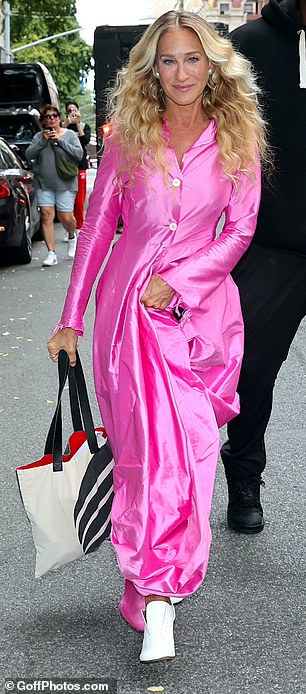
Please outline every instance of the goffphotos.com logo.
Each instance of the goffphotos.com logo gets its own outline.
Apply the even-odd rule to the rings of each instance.
[[[43,692],[47,694],[54,692],[86,692],[99,693],[105,692],[108,694],[117,694],[116,680],[106,680],[102,681],[97,679],[93,680],[73,679],[29,679],[23,678],[25,679],[5,679],[5,692]]]

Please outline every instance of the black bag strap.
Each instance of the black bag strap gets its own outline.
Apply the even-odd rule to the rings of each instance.
[[[80,411],[80,407],[79,402],[75,378],[71,375],[75,372],[70,368],[68,373],[69,381],[69,392],[70,408],[72,420],[73,428],[74,431],[80,431],[83,429],[83,425]]]
[[[45,444],[44,455],[53,454],[55,436],[55,432],[57,429],[57,439],[62,440],[62,421],[61,400],[68,374],[69,366],[69,361],[68,356],[65,351],[63,357],[60,351],[58,362],[58,369],[59,385],[56,409],[52,419]]]
[[[59,386],[57,404],[56,408],[48,433],[45,446],[45,454],[52,454],[53,458],[53,472],[62,471],[63,467],[62,458],[62,414],[61,401],[64,388],[68,377],[69,377],[69,388],[70,408],[74,431],[85,430],[90,450],[92,454],[98,452],[98,446],[87,391],[84,375],[78,352],[76,366],[70,368],[68,355],[65,351],[61,350],[59,354],[58,363]]]
[[[69,385],[70,401],[72,400],[73,404],[71,408],[71,413],[77,409],[77,403],[79,404],[81,411],[82,419],[86,433],[90,450],[93,453],[97,452],[98,447],[91,410],[83,371],[80,359],[77,352],[77,359],[76,366],[69,369]]]

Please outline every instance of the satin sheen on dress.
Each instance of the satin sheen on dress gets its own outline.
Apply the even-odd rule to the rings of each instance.
[[[139,168],[132,186],[118,186],[118,153],[110,138],[99,168],[86,219],[80,234],[68,292],[60,325],[73,328],[83,335],[83,317],[92,287],[114,237],[119,215],[123,220],[123,232],[113,249],[98,283],[93,347],[95,385],[102,418],[108,434],[115,458],[114,480],[115,496],[112,512],[112,540],[123,576],[142,596],[153,593],[184,597],[194,592],[202,583],[207,567],[211,537],[209,518],[219,446],[219,428],[239,412],[239,401],[236,391],[243,350],[243,327],[238,290],[229,274],[249,245],[255,228],[260,196],[260,173],[259,164],[253,178],[241,174],[237,186],[223,176],[218,157],[215,122],[211,121],[207,128],[185,154],[180,168],[173,150],[169,148],[169,185],[165,184],[162,173],[158,171],[149,176]],[[146,309],[139,301],[153,273],[160,275],[177,293],[167,310]],[[173,308],[179,304],[187,310],[179,323],[173,315]],[[216,228],[224,212],[225,222],[221,235],[216,239]],[[127,175],[122,173],[121,181],[128,183]]]

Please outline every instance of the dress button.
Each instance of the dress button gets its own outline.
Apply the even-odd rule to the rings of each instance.
[[[172,184],[174,187],[178,187],[182,184],[181,183],[180,179],[176,178],[174,180],[173,178]]]
[[[177,227],[177,225],[174,221],[173,223],[170,223],[169,227],[170,231],[176,231]]]

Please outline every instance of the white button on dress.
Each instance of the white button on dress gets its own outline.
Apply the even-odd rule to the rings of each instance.
[[[173,223],[170,223],[169,227],[170,231],[176,231],[177,227],[177,224],[175,222],[171,222]]]
[[[181,183],[180,179],[176,178],[174,180],[173,178],[172,184],[174,187],[178,187],[182,184]]]

